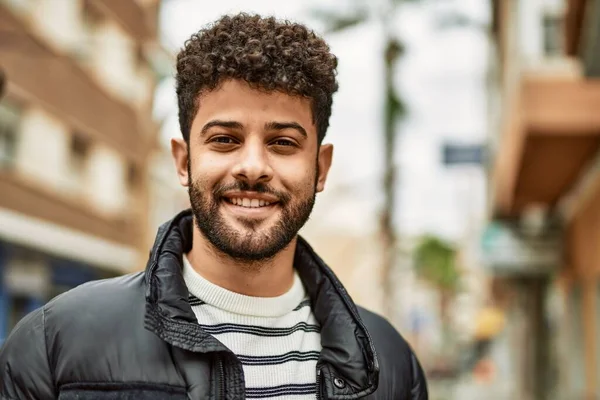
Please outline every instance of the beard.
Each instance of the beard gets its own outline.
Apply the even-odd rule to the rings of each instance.
[[[250,184],[244,181],[238,181],[227,185],[223,184],[215,186],[211,191],[202,180],[192,180],[188,162],[188,191],[192,210],[197,228],[216,250],[240,262],[247,263],[272,259],[275,255],[288,246],[308,219],[315,203],[316,195],[316,175],[313,182],[304,188],[299,188],[294,199],[289,193],[278,191],[263,183]],[[269,227],[261,228],[262,221],[251,219],[238,220],[244,229],[237,228],[227,221],[221,208],[225,193],[229,191],[251,191],[273,195],[279,199],[276,206],[280,208],[278,220]]]

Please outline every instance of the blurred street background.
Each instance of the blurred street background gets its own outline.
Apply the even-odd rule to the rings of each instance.
[[[326,141],[335,144],[334,162],[327,187],[302,233],[335,271],[357,303],[387,316],[414,348],[427,372],[432,400],[475,399],[595,399],[600,397],[600,2],[591,0],[328,0],[0,0],[0,344],[21,317],[61,293],[84,282],[142,270],[157,227],[189,204],[186,192],[179,186],[168,147],[170,138],[179,136],[173,74],[176,53],[191,34],[223,14],[244,10],[304,22],[326,38],[339,60],[339,89]]]

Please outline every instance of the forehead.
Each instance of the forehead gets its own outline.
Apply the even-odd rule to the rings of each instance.
[[[250,126],[272,121],[281,122],[296,122],[303,126],[310,135],[311,131],[316,137],[316,129],[314,125],[310,100],[299,96],[293,96],[277,91],[267,92],[253,88],[245,82],[237,80],[227,80],[216,89],[201,95],[199,99],[199,108],[192,124],[192,132],[196,132],[207,122],[214,119],[238,121],[245,126]]]

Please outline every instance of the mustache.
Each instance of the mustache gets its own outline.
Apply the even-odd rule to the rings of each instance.
[[[291,200],[291,196],[287,193],[276,190],[270,186],[266,184],[262,183],[257,183],[251,184],[245,181],[237,181],[230,184],[225,184],[218,186],[213,189],[213,195],[217,198],[223,197],[226,192],[233,191],[250,191],[259,193],[268,194],[277,197],[279,202],[284,204],[289,202]]]

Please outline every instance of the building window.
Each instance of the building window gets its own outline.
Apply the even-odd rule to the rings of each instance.
[[[72,190],[80,190],[87,170],[87,165],[91,146],[89,140],[81,134],[75,132],[71,138],[69,156],[69,173],[71,180]]]
[[[129,207],[135,207],[138,200],[138,195],[140,192],[141,179],[141,175],[139,167],[135,163],[130,163],[127,169],[127,186]]]
[[[92,61],[92,54],[98,48],[97,37],[98,30],[103,21],[103,17],[93,4],[89,1],[85,1],[81,10],[82,16],[81,14],[82,32],[83,30],[82,38],[75,55],[78,60],[83,61]]]
[[[89,1],[85,1],[83,6],[82,13],[82,18],[84,27],[90,35],[94,35],[98,27],[103,21],[103,17],[97,7]]]
[[[16,158],[16,150],[17,142],[22,116],[22,110],[17,106],[4,100],[0,104],[0,169],[9,168],[12,166]]]
[[[557,13],[546,13],[543,17],[543,37],[544,53],[546,57],[554,57],[563,55],[563,39],[564,35],[563,24],[563,16]]]
[[[133,163],[129,165],[127,173],[127,181],[129,188],[133,191],[134,191],[138,188],[140,181],[140,173],[139,168]]]
[[[541,8],[541,13],[542,42],[541,44],[544,57],[554,58],[563,56],[565,45],[564,40],[565,34],[566,0],[543,0],[540,4]]]

